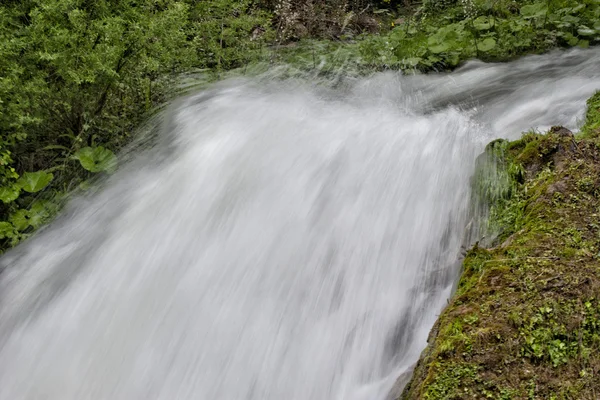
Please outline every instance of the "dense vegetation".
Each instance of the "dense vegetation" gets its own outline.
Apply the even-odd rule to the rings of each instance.
[[[386,35],[370,37],[359,45],[366,63],[399,68],[417,68],[423,70],[452,68],[467,59],[476,57],[488,61],[505,61],[525,53],[540,52],[559,46],[576,46],[587,47],[600,41],[600,3],[596,0],[539,0],[535,1],[489,0],[433,1],[429,0],[417,13],[398,19],[395,28]]]
[[[490,61],[504,61],[526,53],[542,52],[555,47],[588,46],[600,42],[600,0],[426,0],[418,5],[409,1],[326,0],[210,0],[5,0],[0,7],[0,253],[27,237],[56,213],[68,192],[85,191],[91,178],[112,173],[119,167],[118,151],[129,143],[137,126],[179,91],[177,83],[183,74],[209,73],[214,74],[259,63],[282,61],[304,68],[332,70],[349,65],[363,71],[390,68],[416,72],[452,69],[473,56]],[[600,367],[599,228],[600,168],[600,94],[590,99],[586,123],[577,139],[561,128],[544,135],[529,133],[517,142],[496,141],[486,151],[496,168],[494,186],[481,181],[479,188],[492,205],[489,226],[502,232],[493,248],[476,247],[469,252],[456,297],[437,323],[427,349],[405,394],[406,398],[448,399],[457,398],[596,398],[600,385],[596,377]]]
[[[4,2],[0,11],[0,250],[16,243],[51,216],[62,194],[70,191],[94,174],[111,173],[119,163],[114,153],[128,142],[136,126],[158,105],[162,104],[173,92],[178,74],[208,68],[215,70],[233,68],[249,62],[257,56],[264,43],[272,38],[269,13],[254,7],[249,0],[183,1],[161,0],[25,0]]]
[[[600,40],[600,2],[564,0],[512,1],[506,0],[428,0],[421,4],[395,0],[215,0],[207,1],[185,0],[6,0],[0,6],[0,252],[17,243],[51,218],[60,205],[65,194],[88,187],[86,182],[94,176],[112,173],[118,166],[117,152],[130,141],[136,127],[177,92],[181,75],[195,76],[199,73],[219,74],[224,71],[261,63],[285,62],[306,69],[335,70],[352,64],[354,72],[386,68],[413,70],[449,69],[472,57],[501,61],[528,52],[540,52],[555,46],[587,46]]]
[[[403,397],[407,399],[458,399],[481,398],[506,399],[596,399],[600,389],[600,245],[600,123],[600,92],[588,101],[587,122],[577,138],[564,128],[554,128],[546,135],[527,133],[518,141],[510,142],[499,140],[489,144],[483,159],[492,163],[480,163],[480,168],[501,168],[507,178],[503,190],[481,191],[481,195],[494,200],[490,216],[493,226],[503,228],[491,248],[475,247],[469,251],[464,262],[464,270],[453,301],[440,317],[430,337],[430,342]],[[491,187],[484,183],[479,188]]]

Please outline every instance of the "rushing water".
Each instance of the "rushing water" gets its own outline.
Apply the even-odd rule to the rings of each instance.
[[[469,182],[476,157],[492,137],[516,137],[527,128],[562,124],[575,128],[584,111],[585,99],[600,87],[600,51],[579,50],[528,58],[508,64],[471,63],[451,75],[405,77],[390,73],[348,81],[334,88],[296,80],[281,81],[264,78],[227,82],[182,101],[165,117],[154,147],[137,155],[104,185],[98,194],[74,202],[57,222],[0,259],[4,271],[0,276],[0,399],[70,399],[343,400],[386,399],[399,376],[411,368],[426,342],[427,333],[447,299],[457,275],[458,260],[468,214]]]

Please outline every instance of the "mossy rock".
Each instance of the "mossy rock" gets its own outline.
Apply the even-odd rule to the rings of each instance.
[[[529,133],[514,142],[494,141],[485,151],[499,160],[496,165],[504,168],[511,190],[487,198],[493,201],[489,218],[504,229],[487,248],[476,246],[466,254],[462,274],[452,301],[439,318],[430,336],[428,345],[415,369],[413,377],[402,394],[401,399],[597,399],[600,393],[600,150],[595,136],[588,134],[578,138],[565,128],[554,127],[545,135]],[[518,166],[522,175],[507,172],[511,166]],[[590,120],[588,111],[588,126],[595,126]]]

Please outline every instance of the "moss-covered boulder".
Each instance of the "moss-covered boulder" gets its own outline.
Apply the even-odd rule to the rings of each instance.
[[[509,187],[515,188],[490,197],[493,202],[488,214],[490,226],[497,226],[499,234],[488,248],[476,246],[467,253],[457,290],[449,305],[439,318],[429,338],[429,344],[416,367],[413,377],[405,389],[401,399],[600,399],[600,94],[590,99],[586,124],[577,138],[565,128],[555,127],[545,135],[528,133],[520,140],[512,142],[499,141],[486,150],[495,152],[498,167],[507,171],[503,176],[513,180]]]

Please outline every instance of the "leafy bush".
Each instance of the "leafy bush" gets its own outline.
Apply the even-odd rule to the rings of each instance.
[[[174,83],[179,73],[204,68],[234,68],[255,59],[261,46],[270,38],[270,14],[253,8],[250,0],[218,0],[209,2],[165,0],[25,0],[4,2],[0,7],[0,150],[0,251],[20,240],[51,215],[55,207],[48,204],[93,173],[112,173],[118,164],[114,153],[129,141],[136,126],[154,109],[174,94]]]
[[[600,42],[600,2],[593,0],[580,1],[570,0],[544,0],[533,2],[474,0],[461,0],[461,2],[425,2],[421,12],[397,25],[389,34],[370,38],[361,43],[361,51],[367,62],[391,68],[430,70],[435,69],[449,69],[470,58],[476,57],[488,61],[505,60],[530,52],[541,52],[557,46],[579,46],[584,47]]]

